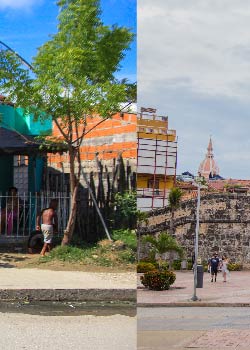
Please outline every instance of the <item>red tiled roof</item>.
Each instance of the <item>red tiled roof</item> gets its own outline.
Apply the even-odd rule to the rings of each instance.
[[[208,186],[214,190],[223,191],[226,185],[226,187],[234,186],[249,187],[250,189],[250,180],[231,179],[230,179],[227,179],[223,180],[218,180],[212,181],[214,180],[208,181]]]

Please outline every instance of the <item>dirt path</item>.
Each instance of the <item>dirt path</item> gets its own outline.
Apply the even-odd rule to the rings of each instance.
[[[71,262],[65,262],[56,260],[48,262],[43,262],[39,254],[34,254],[12,253],[0,253],[0,267],[11,268],[32,268],[45,269],[57,271],[74,271],[97,272],[132,272],[136,269],[132,266],[127,266],[107,267],[103,266],[87,265],[82,262],[75,263]]]

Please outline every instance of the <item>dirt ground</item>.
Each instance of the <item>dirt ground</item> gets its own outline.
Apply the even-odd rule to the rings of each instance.
[[[135,271],[135,267],[131,266],[127,266],[107,267],[103,266],[87,265],[81,262],[76,263],[70,262],[66,262],[54,260],[49,262],[42,262],[41,258],[39,254],[11,253],[13,252],[4,253],[0,252],[0,267],[13,268],[36,268],[52,270],[57,271],[74,271],[97,272],[127,272],[131,271],[131,272]]]

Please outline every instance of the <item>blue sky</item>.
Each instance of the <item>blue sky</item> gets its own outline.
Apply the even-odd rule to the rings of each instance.
[[[206,153],[210,135],[212,135],[214,150],[214,155],[220,169],[220,175],[226,178],[250,179],[250,41],[250,2],[243,0],[138,0],[138,34],[137,38],[138,46],[138,110],[141,106],[156,108],[159,115],[169,115],[169,129],[176,129],[178,137],[178,166],[177,170],[179,174],[187,170],[197,175],[198,168]]]
[[[31,63],[32,57],[36,55],[36,49],[49,39],[49,35],[57,32],[57,22],[58,8],[55,1],[51,0],[0,0],[0,40],[5,43],[21,55],[25,59]],[[121,26],[125,26],[131,28],[135,33],[136,29],[136,0],[101,0],[102,14],[102,19],[105,25],[117,24]],[[116,74],[118,78],[128,78],[130,82],[136,81],[136,39],[131,46],[131,50],[126,52],[126,57],[122,63],[122,70]]]

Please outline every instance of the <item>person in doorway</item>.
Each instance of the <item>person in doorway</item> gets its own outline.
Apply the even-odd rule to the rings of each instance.
[[[58,201],[56,199],[52,199],[48,208],[43,209],[41,212],[37,217],[36,222],[36,230],[42,231],[44,239],[44,244],[42,250],[40,254],[44,256],[47,250],[50,252],[52,247],[52,242],[53,234],[57,232],[58,230],[58,220],[56,210],[58,205]]]
[[[8,194],[6,200],[6,204],[4,208],[2,208],[1,213],[1,232],[3,235],[6,231],[7,235],[10,235],[13,231],[13,226],[14,222],[16,222],[18,215],[18,209],[20,205],[19,199],[18,196],[18,190],[17,188],[13,186],[8,189]]]
[[[227,259],[228,258],[224,256],[222,257],[221,268],[223,278],[223,282],[227,282],[227,277],[229,274],[228,266],[229,260]]]
[[[218,268],[220,261],[217,253],[215,253],[210,260],[210,265],[211,277],[211,281],[212,283],[214,279],[214,282],[216,282],[218,270]]]

